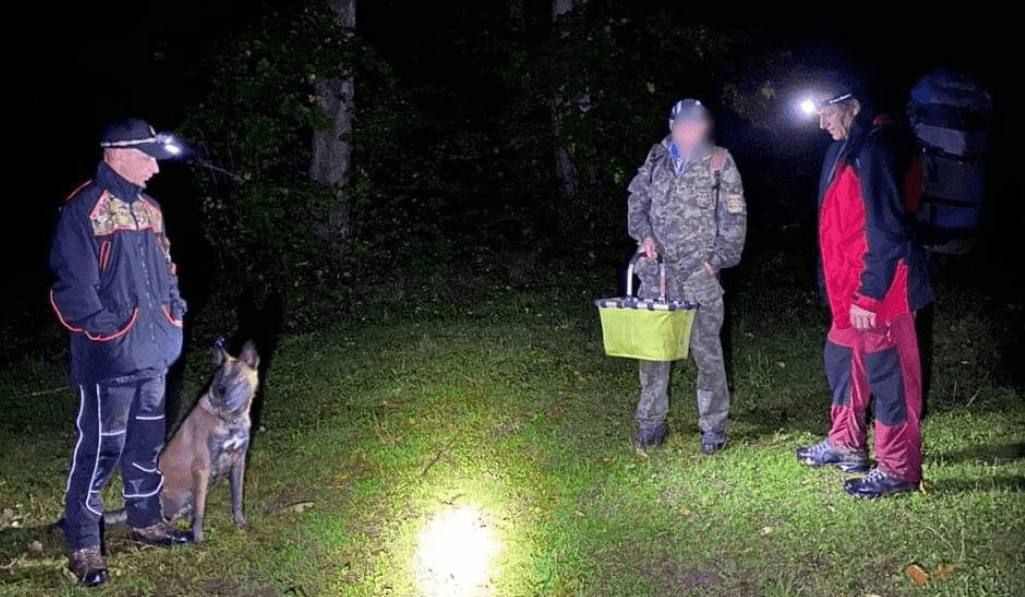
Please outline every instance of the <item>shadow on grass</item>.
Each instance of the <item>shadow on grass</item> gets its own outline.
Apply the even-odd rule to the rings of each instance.
[[[933,484],[930,491],[936,493],[959,493],[979,491],[995,491],[1021,493],[1025,491],[1025,475],[991,475],[989,476],[939,480]]]
[[[982,445],[949,452],[940,452],[930,456],[947,464],[970,462],[982,462],[992,464],[1021,460],[1025,459],[1025,442],[1016,442],[1000,445]]]
[[[239,299],[238,310],[238,328],[231,343],[232,347],[240,347],[247,341],[253,342],[260,357],[259,372],[260,383],[251,408],[252,427],[259,430],[264,408],[264,398],[273,360],[276,354],[284,319],[284,299],[278,291],[272,291],[261,301],[252,289],[247,289]]]
[[[53,582],[55,560],[63,563],[66,556],[63,536],[56,524],[49,524],[20,528],[5,528],[0,531],[0,572],[1,584],[11,584],[27,581],[36,581],[47,586]]]
[[[730,434],[733,439],[757,442],[763,438],[772,436],[778,433],[799,433],[804,432],[819,436],[829,433],[828,409],[824,407],[821,411],[802,411],[794,406],[776,406],[769,408],[754,406],[733,416],[731,420],[735,423],[730,429]]]

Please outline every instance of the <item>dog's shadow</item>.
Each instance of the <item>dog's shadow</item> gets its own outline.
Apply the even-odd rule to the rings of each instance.
[[[238,328],[228,344],[234,349],[247,341],[252,341],[260,358],[258,373],[260,382],[251,407],[250,413],[254,440],[258,433],[261,423],[265,392],[271,367],[278,345],[283,324],[284,312],[284,299],[278,291],[272,291],[261,301],[255,292],[250,289],[241,294],[238,304]]]

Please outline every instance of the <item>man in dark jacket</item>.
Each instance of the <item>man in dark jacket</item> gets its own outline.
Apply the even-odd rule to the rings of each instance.
[[[834,84],[814,107],[822,127],[835,139],[826,156],[820,181],[819,206],[819,237],[822,287],[833,317],[824,352],[825,369],[832,390],[831,431],[821,443],[797,451],[798,459],[814,467],[832,465],[846,472],[869,471],[864,477],[845,481],[844,490],[856,497],[874,497],[915,490],[921,481],[921,369],[913,313],[933,300],[924,253],[911,239],[900,189],[904,175],[895,158],[887,127],[874,125],[865,97],[855,86]],[[868,471],[866,419],[870,396],[874,396],[876,467]]]
[[[183,318],[186,306],[180,295],[160,206],[143,192],[148,180],[159,171],[157,160],[175,156],[175,147],[161,138],[142,120],[128,120],[109,127],[102,139],[103,157],[94,178],[74,191],[60,211],[49,262],[56,278],[49,298],[60,323],[69,331],[71,346],[71,382],[79,395],[80,405],[76,421],[76,442],[66,489],[64,526],[72,568],[80,583],[91,587],[107,581],[107,571],[101,558],[100,522],[104,509],[100,493],[116,467],[120,466],[130,536],[139,542],[166,545],[189,542],[189,535],[162,522],[158,495],[164,480],[156,465],[165,434],[164,391],[166,369],[181,355]]]

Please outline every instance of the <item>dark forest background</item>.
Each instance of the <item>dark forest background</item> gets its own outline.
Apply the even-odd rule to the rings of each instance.
[[[1006,65],[1015,52],[1000,18],[991,12],[949,14],[917,7],[883,13],[860,7],[784,7],[748,12],[739,5],[654,2],[505,0],[471,3],[356,0],[356,28],[341,28],[332,7],[316,0],[245,2],[182,1],[33,6],[9,24],[8,55],[9,143],[5,282],[6,356],[32,350],[41,330],[53,327],[44,297],[50,281],[46,265],[52,222],[65,193],[90,176],[99,156],[95,141],[106,122],[129,116],[139,116],[194,142],[201,157],[235,177],[190,164],[166,164],[150,190],[161,200],[193,317],[207,307],[277,304],[274,327],[298,330],[385,298],[362,290],[393,279],[529,287],[568,267],[615,273],[634,246],[625,233],[625,187],[650,146],[666,133],[665,112],[680,97],[697,97],[710,105],[717,119],[717,140],[734,154],[744,178],[751,214],[748,251],[759,251],[779,235],[805,235],[812,264],[815,184],[828,137],[794,111],[795,101],[823,72],[845,71],[866,81],[880,109],[900,114],[914,80],[940,66],[970,73],[993,91],[997,109],[984,232],[978,249],[953,271],[973,271],[997,302],[1020,301],[1022,199],[1018,69]],[[339,191],[317,183],[309,176],[312,132],[331,125],[316,103],[315,81],[352,76],[355,92],[347,182]],[[389,298],[417,301],[416,290],[399,288]]]

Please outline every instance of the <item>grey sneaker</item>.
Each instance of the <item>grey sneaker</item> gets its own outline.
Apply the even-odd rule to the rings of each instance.
[[[99,547],[90,547],[77,550],[69,554],[69,567],[76,577],[79,584],[88,587],[94,587],[105,583],[108,579],[108,571],[102,559]]]
[[[858,498],[876,498],[896,493],[913,492],[918,489],[918,484],[899,480],[889,475],[878,468],[874,468],[861,478],[847,480],[844,484],[844,489],[852,496]]]
[[[798,449],[796,453],[798,460],[814,468],[829,465],[837,468],[844,472],[863,472],[869,469],[868,460],[864,451],[846,450],[839,449],[827,438],[816,445]]]

